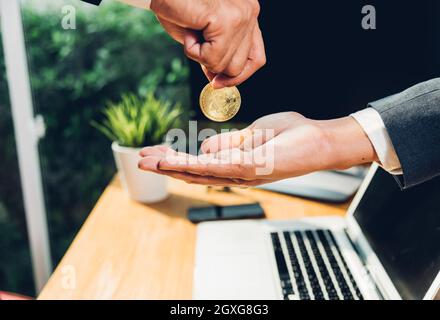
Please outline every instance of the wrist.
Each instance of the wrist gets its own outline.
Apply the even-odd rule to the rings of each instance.
[[[356,165],[378,161],[378,158],[372,143],[363,129],[354,118],[349,116],[332,120],[317,121],[317,124],[323,129],[325,142],[324,153],[329,167],[324,169],[346,169]]]

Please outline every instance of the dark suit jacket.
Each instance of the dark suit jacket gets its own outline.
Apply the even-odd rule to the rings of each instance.
[[[402,167],[403,175],[396,178],[403,189],[423,182],[440,175],[440,77],[429,81],[418,84],[402,92],[380,100],[368,104],[379,112],[385,124],[386,128],[394,146]]]

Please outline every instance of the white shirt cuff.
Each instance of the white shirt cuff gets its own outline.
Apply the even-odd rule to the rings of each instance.
[[[151,0],[118,0],[132,6],[144,9],[149,10],[151,6]]]
[[[402,175],[402,170],[401,165],[393,145],[380,114],[373,108],[370,107],[352,114],[351,115],[360,125],[366,133],[372,144],[380,161],[379,165],[385,169],[388,172],[394,175]]]

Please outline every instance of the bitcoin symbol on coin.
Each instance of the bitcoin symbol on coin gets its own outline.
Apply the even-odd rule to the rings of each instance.
[[[236,87],[227,87],[220,89],[214,89],[211,84],[207,84],[202,91],[200,95],[200,100],[199,100],[201,109],[204,115],[211,120],[218,122],[222,122],[227,121],[231,119],[236,115],[240,108],[241,102],[241,97],[239,92]]]

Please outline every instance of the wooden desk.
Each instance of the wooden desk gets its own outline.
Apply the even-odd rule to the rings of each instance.
[[[234,189],[229,193],[212,190],[208,191],[206,187],[188,184],[175,180],[170,180],[169,188],[171,195],[166,201],[151,205],[145,205],[129,200],[121,188],[119,181],[116,177],[113,182],[108,186],[40,295],[38,299],[191,299],[192,295],[193,272],[195,253],[196,227],[186,219],[187,209],[191,206],[211,204],[226,205],[260,202],[269,219],[287,219],[306,216],[343,215],[348,205],[328,205],[261,190],[243,189]]]

